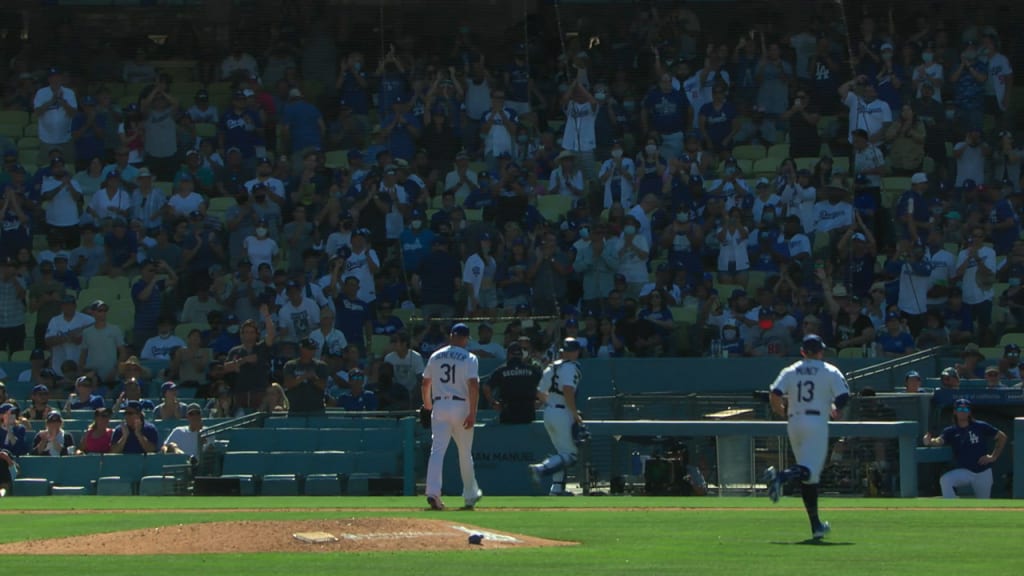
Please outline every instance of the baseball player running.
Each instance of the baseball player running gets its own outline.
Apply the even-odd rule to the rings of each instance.
[[[559,351],[561,359],[556,361],[544,370],[538,386],[537,395],[540,402],[544,403],[544,423],[556,453],[540,463],[528,466],[535,483],[539,484],[543,476],[551,476],[552,482],[549,492],[551,496],[569,496],[573,494],[565,490],[565,468],[572,466],[577,460],[577,451],[572,432],[574,424],[583,423],[576,407],[576,395],[581,379],[581,369],[577,361],[582,347],[579,341],[570,337],[564,339]]]
[[[818,485],[827,454],[829,417],[839,419],[839,412],[849,400],[849,388],[843,373],[833,365],[823,361],[826,346],[818,335],[808,334],[802,341],[801,352],[803,359],[783,369],[770,388],[771,409],[778,415],[788,417],[787,432],[797,464],[779,472],[770,466],[764,473],[764,479],[768,487],[768,495],[772,502],[778,501],[783,483],[796,479],[802,482],[802,498],[811,526],[813,540],[821,540],[830,530],[830,523],[820,521],[818,510]]]
[[[441,498],[443,461],[451,439],[454,439],[458,451],[465,509],[473,509],[483,495],[476,482],[472,452],[472,448],[479,393],[478,357],[465,349],[471,332],[465,324],[457,323],[450,328],[450,344],[435,351],[428,361],[423,374],[421,391],[424,408],[431,411],[432,446],[428,463],[426,482],[427,501],[432,510],[444,510],[444,505]]]
[[[977,420],[973,417],[970,401],[964,397],[954,402],[954,425],[945,428],[939,436],[933,437],[930,432],[925,434],[923,441],[926,446],[951,445],[958,466],[939,477],[943,498],[956,498],[956,486],[971,485],[976,499],[990,499],[993,480],[991,466],[999,457],[1007,443],[1007,435],[985,421]],[[989,438],[994,438],[995,445],[991,453],[987,450]]]

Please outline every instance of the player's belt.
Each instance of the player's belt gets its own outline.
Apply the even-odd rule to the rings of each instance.
[[[566,409],[566,406],[562,404],[553,404],[552,407],[558,409]]]
[[[441,395],[443,396],[433,397],[431,401],[446,400],[451,400],[463,402],[466,400],[461,397],[453,395]]]
[[[790,417],[797,415],[803,415],[820,416],[821,412],[817,410],[804,410],[790,414]]]

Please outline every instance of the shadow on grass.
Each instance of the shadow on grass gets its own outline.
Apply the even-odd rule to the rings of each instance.
[[[795,542],[770,542],[774,545],[795,545],[818,546],[849,546],[856,545],[852,542],[839,542],[822,540],[818,540],[811,538],[813,539],[807,539]]]

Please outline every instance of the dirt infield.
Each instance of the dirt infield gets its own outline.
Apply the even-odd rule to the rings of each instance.
[[[577,543],[543,539],[488,530],[454,520],[398,518],[353,518],[344,520],[318,521],[237,521],[188,524],[33,541],[5,543],[0,555],[50,555],[56,550],[68,555],[137,555],[284,552],[366,552],[389,551],[437,551],[471,549],[496,549],[569,546]],[[337,538],[334,542],[308,543],[299,541],[294,534],[322,532]],[[480,545],[469,544],[469,537],[474,534],[484,535]]]

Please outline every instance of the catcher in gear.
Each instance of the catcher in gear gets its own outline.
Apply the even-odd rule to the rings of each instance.
[[[582,424],[582,419],[576,407],[576,393],[581,382],[581,370],[577,361],[582,347],[579,341],[570,337],[564,340],[559,351],[561,358],[545,369],[542,375],[537,392],[538,400],[544,403],[544,423],[556,453],[540,463],[530,465],[531,476],[538,485],[543,477],[551,476],[550,496],[573,495],[565,490],[565,468],[572,466],[577,461],[577,448],[573,432],[574,425]]]

